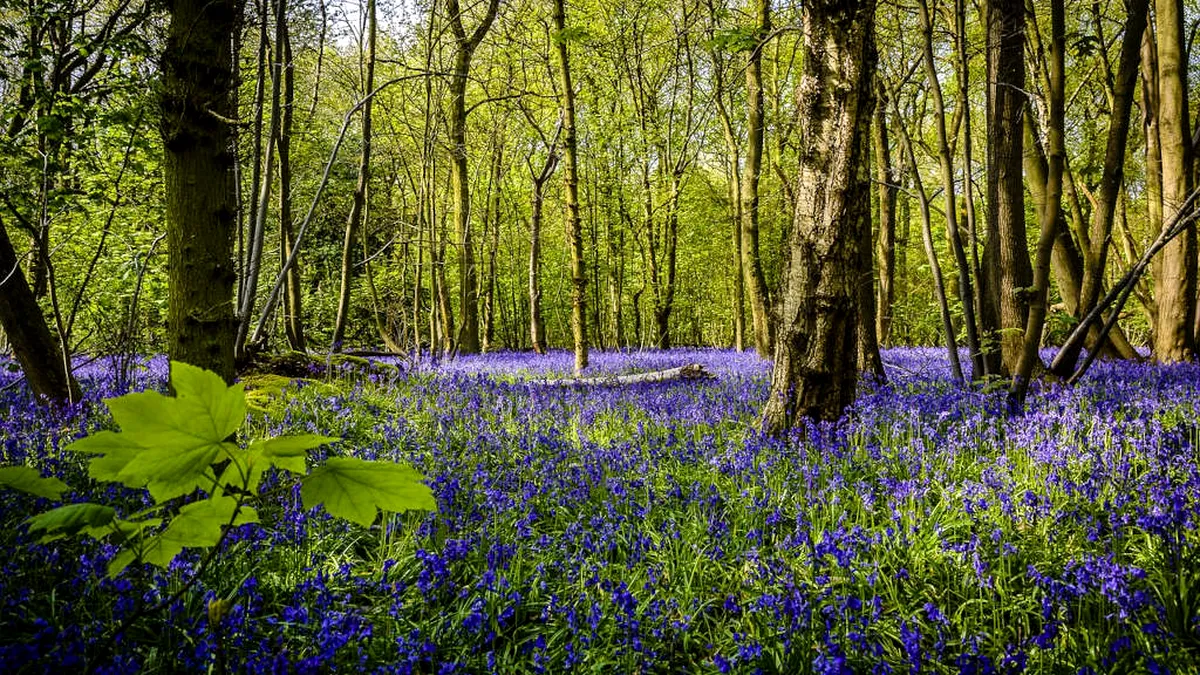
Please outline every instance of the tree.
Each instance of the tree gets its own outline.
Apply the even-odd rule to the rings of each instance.
[[[462,353],[477,353],[480,349],[478,313],[478,285],[472,239],[470,215],[470,178],[468,172],[466,136],[467,109],[466,104],[466,92],[471,65],[476,50],[490,29],[497,15],[499,0],[489,0],[483,17],[473,32],[468,35],[463,22],[463,11],[458,0],[447,0],[447,9],[450,26],[454,37],[454,60],[450,80],[450,130],[452,189],[455,228],[459,250],[459,277],[461,332],[458,348]]]
[[[1186,200],[1191,189],[1192,153],[1188,116],[1187,68],[1183,6],[1181,0],[1156,0],[1158,94],[1157,98],[1158,144],[1161,155],[1162,187],[1160,230],[1172,222]],[[1195,354],[1194,324],[1196,308],[1196,288],[1197,262],[1195,225],[1189,225],[1186,231],[1164,249],[1155,282],[1155,295],[1157,307],[1154,335],[1154,353],[1156,358],[1165,362],[1188,360]]]
[[[555,39],[560,81],[561,116],[563,128],[564,183],[566,200],[568,246],[570,250],[572,289],[572,309],[571,322],[575,359],[574,368],[576,376],[580,376],[588,364],[588,349],[585,305],[586,299],[586,277],[583,247],[583,235],[579,209],[575,96],[571,74],[568,48],[569,44],[565,14],[565,0],[554,0],[553,22],[556,32]]]
[[[235,199],[229,177],[235,160],[230,150],[230,121],[235,118],[230,94],[233,81],[231,39],[240,17],[240,4],[234,0],[169,0],[170,24],[162,57],[161,132],[165,150],[164,167],[169,263],[169,358],[216,372],[227,382],[233,382],[235,322],[233,303],[234,271],[232,243],[236,224]]]
[[[370,167],[372,144],[372,111],[374,98],[370,97],[362,108],[362,141],[357,183],[354,193],[351,209],[347,219],[343,243],[338,306],[332,340],[334,350],[341,350],[349,313],[353,278],[353,254],[367,205],[371,171]],[[374,74],[376,58],[376,39],[377,25],[375,0],[366,0],[366,43],[364,93],[369,95],[374,89]]]
[[[40,399],[60,403],[69,403],[80,400],[79,387],[58,344],[50,332],[34,294],[25,277],[4,223],[0,221],[0,324],[34,394]]]
[[[989,0],[987,8],[987,44],[989,93],[987,117],[988,178],[987,240],[984,251],[985,305],[983,309],[985,371],[989,374],[1010,373],[1015,370],[1023,348],[1023,333],[1028,311],[1027,289],[1032,285],[1032,269],[1026,240],[1023,175],[1023,134],[1013,130],[1021,129],[1026,104],[1024,55],[1025,45],[1025,8],[1022,0]]]
[[[755,0],[755,43],[749,52],[745,74],[747,97],[747,143],[745,168],[742,174],[741,204],[742,226],[741,235],[742,267],[745,277],[745,284],[751,307],[756,351],[765,358],[771,353],[774,331],[770,309],[770,300],[763,269],[759,235],[760,216],[759,211],[759,194],[764,142],[764,110],[762,72],[762,54],[772,30],[771,17],[771,0]]]
[[[800,417],[834,421],[854,399],[857,379],[856,350],[846,347],[854,344],[858,321],[857,301],[864,257],[860,253],[863,232],[869,229],[869,203],[868,132],[872,111],[875,56],[873,0],[818,1],[807,4],[803,17],[803,70],[799,87],[799,110],[803,128],[796,185],[796,204],[789,241],[789,254],[783,280],[770,393],[763,412],[763,428],[776,434],[794,425]]]

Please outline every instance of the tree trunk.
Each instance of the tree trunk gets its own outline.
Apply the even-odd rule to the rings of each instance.
[[[342,253],[338,306],[332,339],[333,351],[341,351],[349,315],[353,281],[353,263],[355,243],[358,239],[369,197],[370,167],[372,144],[372,98],[365,103],[362,112],[362,142],[357,181],[345,230]],[[374,89],[374,70],[376,58],[376,35],[377,29],[376,0],[366,0],[367,24],[364,92],[370,94]]]
[[[248,256],[243,280],[240,285],[238,330],[235,340],[235,358],[243,353],[253,317],[254,304],[256,299],[265,239],[266,221],[269,209],[271,188],[273,182],[275,145],[280,136],[282,73],[284,54],[284,34],[286,30],[286,1],[275,0],[276,16],[275,52],[271,66],[272,87],[271,94],[271,113],[263,171],[261,173],[261,185],[256,186],[257,194],[250,235]],[[263,22],[267,21],[264,13]]]
[[[566,37],[565,0],[555,0],[553,16],[554,25],[558,32],[557,51],[560,85],[560,99],[562,114],[564,154],[564,182],[566,201],[568,246],[570,251],[572,287],[572,309],[571,322],[575,361],[574,366],[576,377],[588,366],[588,346],[586,316],[586,278],[582,225],[579,208],[575,101],[568,50],[569,43]]]
[[[872,130],[873,152],[878,198],[878,240],[876,248],[876,268],[878,272],[878,281],[876,301],[876,335],[878,344],[891,344],[892,307],[895,296],[896,242],[896,201],[897,188],[891,158],[886,118],[886,94],[879,86],[876,91],[879,98],[874,109]]]
[[[1049,57],[1048,116],[1048,171],[1044,187],[1044,200],[1039,216],[1040,233],[1038,242],[1032,289],[1024,333],[1024,342],[1011,383],[1008,402],[1011,410],[1024,405],[1030,379],[1036,366],[1041,366],[1038,350],[1044,330],[1050,277],[1051,257],[1056,235],[1055,221],[1061,208],[1065,159],[1065,62],[1066,36],[1064,0],[1050,0],[1051,36]]]
[[[1158,100],[1157,114],[1162,173],[1162,221],[1154,227],[1165,228],[1174,220],[1191,189],[1191,140],[1189,132],[1187,74],[1183,8],[1181,0],[1155,0],[1157,32]],[[1196,229],[1190,224],[1186,231],[1164,249],[1155,282],[1156,320],[1154,335],[1154,355],[1160,362],[1188,361],[1194,354],[1193,326],[1196,308]]]
[[[1130,127],[1132,104],[1140,61],[1140,46],[1146,28],[1148,0],[1132,0],[1127,6],[1127,15],[1118,68],[1113,88],[1108,139],[1100,186],[1092,216],[1088,249],[1085,253],[1082,283],[1076,316],[1081,317],[1090,312],[1100,298],[1116,209],[1123,181],[1123,171]],[[1067,376],[1074,372],[1080,348],[1055,358],[1061,365],[1055,374]]]
[[[985,373],[982,355],[979,344],[971,269],[959,230],[957,201],[953,160],[946,123],[946,108],[934,58],[933,43],[933,27],[927,0],[920,0],[919,9],[924,33],[923,54],[927,82],[934,105],[933,116],[936,124],[947,233],[958,272],[958,290],[963,309],[967,346],[971,356],[972,379],[980,379]]]
[[[280,263],[283,267],[292,253],[295,236],[293,224],[292,203],[292,190],[291,143],[295,102],[294,69],[289,31],[286,20],[282,24],[283,64],[283,99],[278,147],[279,163],[279,191]],[[302,304],[301,270],[298,259],[287,267],[283,305],[283,319],[286,336],[291,350],[301,352],[306,350]]]
[[[876,57],[874,41],[874,1],[867,0],[832,3],[824,0],[807,4],[803,19],[803,68],[798,97],[799,114],[804,128],[800,146],[795,209],[789,240],[790,253],[785,271],[770,395],[763,411],[763,428],[776,434],[794,425],[800,417],[835,420],[854,399],[857,377],[856,350],[845,348],[855,341],[858,318],[857,295],[864,257],[860,252],[862,233],[869,225],[869,170],[867,163],[869,125],[872,111],[872,84]]]
[[[941,266],[934,247],[929,200],[926,194],[917,164],[912,142],[907,130],[901,123],[896,127],[900,136],[903,150],[909,165],[919,205],[922,225],[922,239],[934,286],[935,297],[939,306],[943,334],[953,377],[960,382],[964,380],[956,336],[951,315]]]
[[[988,181],[987,241],[984,253],[985,310],[983,314],[985,333],[985,369],[988,374],[1007,374],[1015,370],[1023,347],[1023,336],[1028,310],[1027,290],[1032,284],[1032,269],[1026,240],[1022,162],[1024,135],[1013,131],[1021,128],[1026,103],[1024,55],[1025,43],[1025,10],[1023,0],[989,0],[987,7],[988,36],[989,106],[987,119],[988,159]]]
[[[39,399],[56,403],[72,403],[81,399],[80,390],[58,343],[51,334],[35,296],[26,279],[4,224],[0,221],[0,272],[5,273],[0,278],[0,325],[20,365],[31,390]]]
[[[464,28],[459,0],[448,0],[447,7],[449,21],[455,40],[454,63],[450,79],[450,103],[449,130],[452,161],[452,195],[454,204],[455,228],[459,250],[460,337],[457,342],[457,350],[463,353],[478,353],[480,349],[478,310],[478,285],[470,218],[470,194],[466,137],[466,90],[474,52],[490,28],[497,14],[498,0],[490,0],[485,15],[474,32],[469,37]]]
[[[172,0],[169,5],[171,19],[162,59],[161,129],[164,146],[164,177],[169,256],[168,354],[170,358],[213,371],[231,383],[235,377],[234,358],[235,322],[232,292],[236,280],[232,246],[236,223],[235,201],[228,176],[235,160],[230,151],[229,120],[237,116],[231,108],[232,61],[231,36],[238,19],[237,3],[232,0]]]
[[[759,186],[763,161],[764,133],[764,104],[761,66],[762,54],[771,31],[771,0],[756,0],[756,43],[749,53],[746,69],[747,111],[747,141],[745,167],[742,173],[741,204],[742,223],[741,238],[742,269],[745,275],[745,287],[750,301],[756,352],[765,359],[772,354],[774,329],[770,308],[770,301],[762,264],[759,240]]]

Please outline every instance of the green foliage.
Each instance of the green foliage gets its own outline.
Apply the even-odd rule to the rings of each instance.
[[[110,537],[123,547],[108,566],[109,577],[115,577],[129,565],[140,561],[165,568],[186,548],[214,548],[220,544],[229,528],[259,522],[253,503],[265,503],[261,480],[270,467],[298,476],[305,507],[324,504],[329,514],[369,526],[380,508],[391,511],[432,510],[437,506],[421,475],[410,467],[394,463],[335,457],[308,474],[307,451],[341,439],[316,435],[301,435],[253,440],[243,447],[234,440],[246,419],[248,404],[243,384],[227,386],[217,374],[183,363],[171,362],[171,380],[176,396],[147,391],[105,401],[121,431],[102,431],[71,443],[67,449],[91,456],[87,471],[94,480],[147,489],[155,505],[124,520],[112,506],[87,503],[67,504],[27,519],[30,533],[43,533],[42,542],[80,534],[98,538]],[[70,487],[59,479],[42,477],[30,466],[0,467],[0,484],[46,498],[59,499]]]
[[[32,468],[24,466],[0,467],[0,485],[10,487],[45,498],[54,499],[59,499],[62,492],[69,490],[69,486],[59,479],[42,477],[37,471]]]
[[[330,514],[368,526],[374,521],[376,508],[393,511],[416,509],[434,510],[435,504],[430,490],[419,482],[421,476],[411,468],[396,464],[369,461],[348,457],[330,458],[322,467],[312,472],[301,488],[301,498],[306,509],[322,503]]]

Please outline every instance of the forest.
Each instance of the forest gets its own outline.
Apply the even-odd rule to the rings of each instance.
[[[1200,9],[1181,0],[237,0],[0,0],[0,591],[0,669],[7,672],[794,673],[1190,673],[1200,666],[1200,244],[1200,114],[1193,111]]]

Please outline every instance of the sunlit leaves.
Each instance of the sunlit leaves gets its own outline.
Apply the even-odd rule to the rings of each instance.
[[[374,521],[377,509],[392,511],[419,510],[434,510],[436,504],[429,488],[421,482],[422,476],[410,467],[388,462],[368,461],[355,458],[340,457],[329,459],[324,465],[314,470],[303,482],[301,496],[305,509],[322,503],[330,514],[367,526]]]

